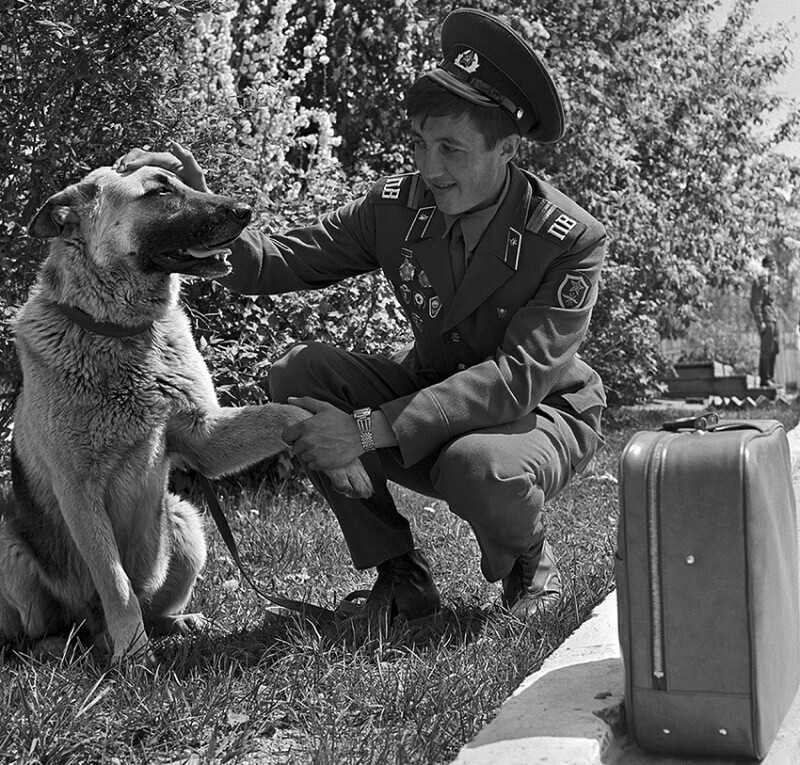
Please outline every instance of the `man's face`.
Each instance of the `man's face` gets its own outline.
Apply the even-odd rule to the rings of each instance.
[[[500,140],[494,148],[488,148],[484,137],[477,129],[468,115],[456,116],[428,117],[423,128],[418,117],[412,120],[412,132],[416,165],[421,175],[434,194],[438,208],[445,213],[455,215],[482,208],[493,203],[504,183],[507,163],[515,154],[520,140],[516,137]]]

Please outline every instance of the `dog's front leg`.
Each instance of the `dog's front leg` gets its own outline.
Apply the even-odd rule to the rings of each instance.
[[[239,471],[287,448],[281,434],[289,426],[311,416],[305,409],[290,405],[272,403],[258,406],[218,407],[202,412],[176,414],[170,420],[167,437],[168,450],[203,474],[212,477],[218,477]],[[355,497],[370,497],[374,491],[369,477],[359,459],[344,468],[326,471],[335,489],[345,495]]]
[[[107,628],[113,647],[113,661],[118,662],[127,657],[152,661],[149,643],[144,628],[140,604],[122,564],[111,521],[103,504],[103,485],[95,482],[55,487],[62,513],[76,547],[86,563],[93,583],[100,597]]]

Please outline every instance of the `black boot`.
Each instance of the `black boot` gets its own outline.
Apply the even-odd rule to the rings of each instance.
[[[371,619],[381,615],[389,625],[398,616],[410,623],[420,622],[440,609],[440,597],[432,578],[430,565],[418,550],[413,550],[383,562],[377,566],[378,577],[367,598],[364,608],[365,615]]]
[[[508,576],[503,579],[503,604],[516,616],[524,619],[539,616],[556,609],[561,599],[562,591],[559,573],[553,556],[552,549],[547,541],[543,540],[517,559]]]

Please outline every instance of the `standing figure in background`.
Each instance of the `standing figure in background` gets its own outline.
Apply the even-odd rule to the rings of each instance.
[[[760,383],[762,387],[775,388],[774,374],[776,357],[779,351],[779,330],[777,318],[777,313],[774,303],[774,286],[773,281],[775,270],[775,262],[772,256],[768,255],[762,259],[762,269],[753,282],[751,291],[750,306],[756,322],[760,337],[759,369]]]

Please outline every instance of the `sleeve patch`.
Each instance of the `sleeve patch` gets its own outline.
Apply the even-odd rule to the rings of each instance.
[[[558,302],[561,308],[569,310],[575,310],[583,307],[586,303],[591,290],[591,285],[588,279],[584,275],[572,273],[565,276],[560,285],[557,292]]]

